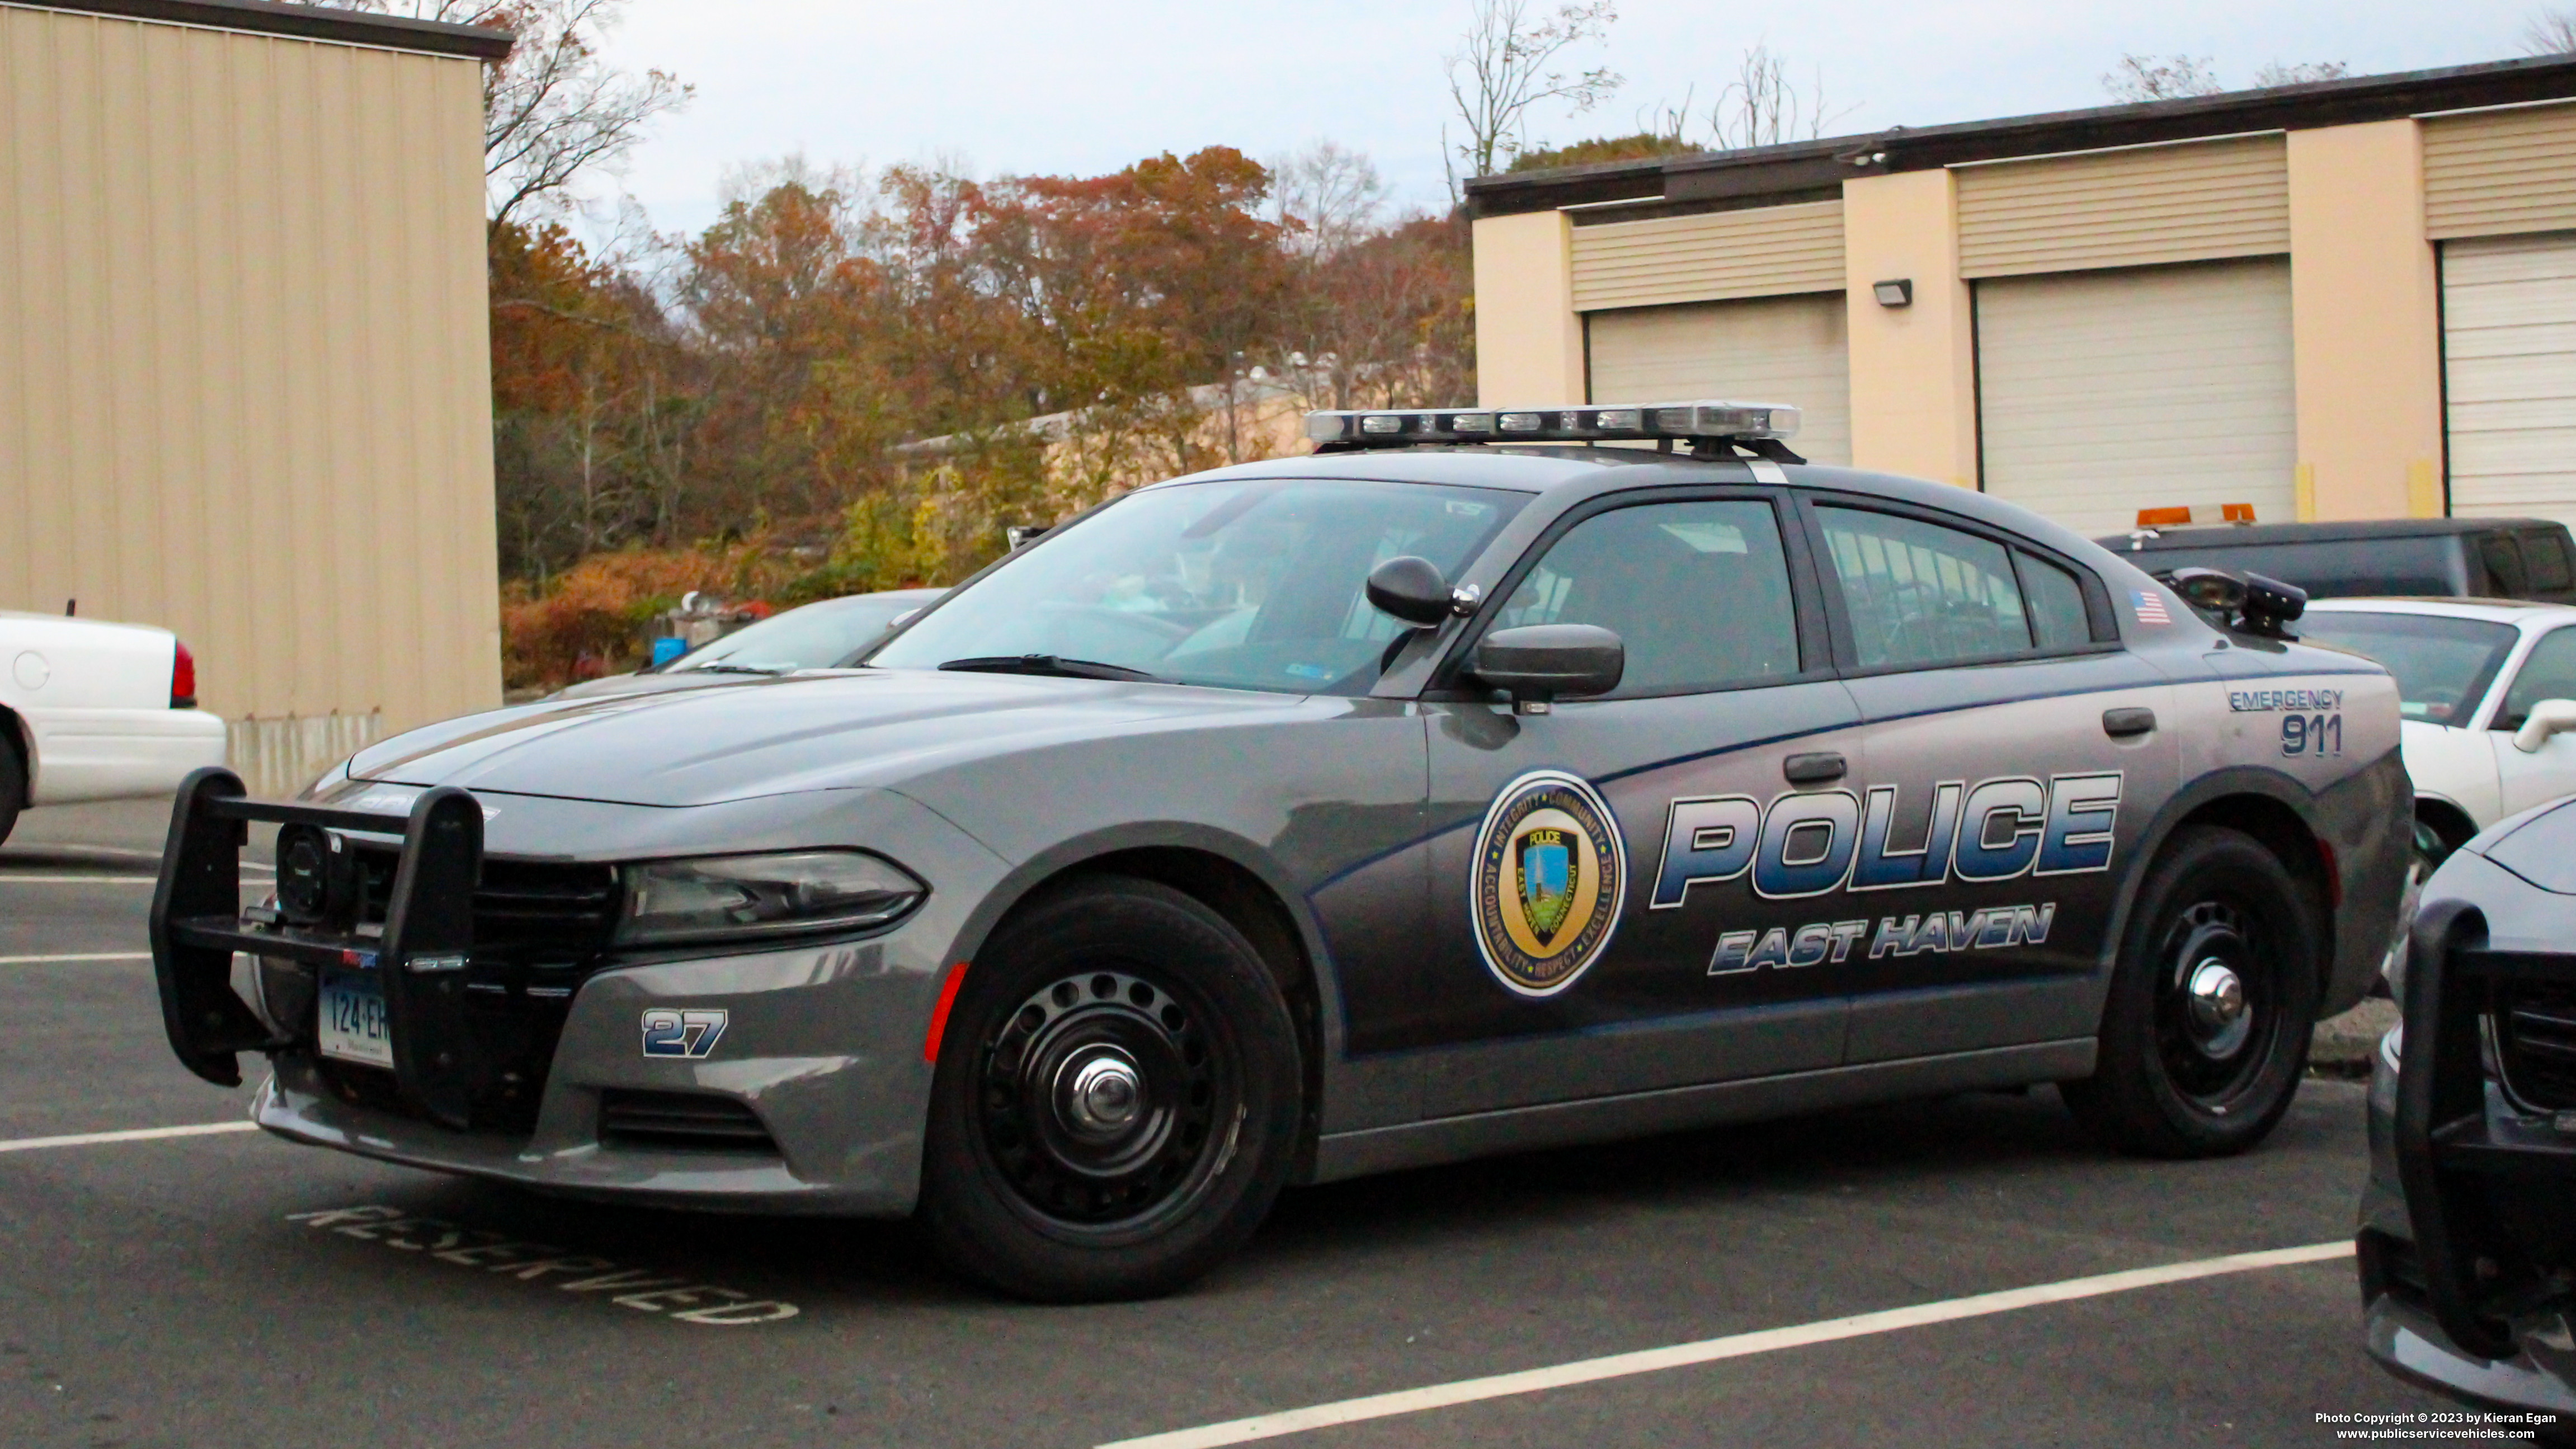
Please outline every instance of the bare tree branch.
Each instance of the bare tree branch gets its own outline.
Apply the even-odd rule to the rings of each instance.
[[[1614,0],[1567,1],[1544,21],[1533,20],[1527,0],[1472,0],[1472,21],[1459,50],[1448,57],[1448,82],[1453,105],[1468,135],[1455,151],[1471,176],[1493,174],[1523,147],[1525,115],[1533,105],[1552,100],[1564,100],[1576,111],[1586,111],[1615,92],[1624,79],[1602,66],[1570,75],[1548,68],[1561,52],[1581,42],[1604,40],[1617,17]]]
[[[2115,70],[2100,77],[2101,84],[2115,101],[2133,103],[2216,94],[2225,89],[2213,72],[2210,57],[2195,57],[2179,54],[2163,57],[2126,54]]]
[[[2523,33],[2523,44],[2528,55],[2543,56],[2576,53],[2576,11],[2544,9],[2532,15]]]
[[[2349,74],[2349,63],[2341,61],[2297,63],[2293,64],[2274,61],[2257,70],[2254,81],[2255,88],[2264,88],[2315,83],[2343,78]]]

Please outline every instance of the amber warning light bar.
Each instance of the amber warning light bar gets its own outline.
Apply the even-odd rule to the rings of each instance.
[[[1446,409],[1317,411],[1306,414],[1306,436],[1327,448],[1398,446],[1423,443],[1652,441],[1733,442],[1763,454],[1797,434],[1801,410],[1789,405],[1716,401],[1656,405],[1595,405],[1528,410],[1460,410]]]

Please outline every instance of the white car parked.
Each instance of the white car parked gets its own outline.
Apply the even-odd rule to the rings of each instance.
[[[195,708],[195,661],[171,631],[147,626],[0,610],[0,840],[7,839],[23,807],[169,794],[193,768],[225,763],[225,722]]]
[[[2382,663],[2397,677],[2402,702],[2401,751],[2417,797],[2417,847],[2429,866],[2488,825],[2539,803],[2576,793],[2576,698],[2576,606],[2512,601],[2356,598],[2313,601],[2296,629],[2304,640],[2354,650]]]

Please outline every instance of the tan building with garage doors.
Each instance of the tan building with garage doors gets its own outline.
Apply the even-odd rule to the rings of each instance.
[[[202,704],[233,722],[232,758],[257,790],[288,790],[377,735],[500,700],[484,217],[482,63],[507,53],[507,34],[251,0],[0,0],[0,608],[147,622],[174,629],[196,655]]]
[[[2253,505],[2259,521],[2496,514],[2576,519],[2576,57],[2556,57],[1472,180],[1481,403],[1646,402],[1715,396],[1797,403],[1807,410],[1800,451],[1812,457],[1980,487],[2097,535],[2131,528],[2141,507]]]

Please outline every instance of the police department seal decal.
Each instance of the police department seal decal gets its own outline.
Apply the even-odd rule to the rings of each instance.
[[[1490,807],[1477,840],[1471,882],[1470,910],[1481,955],[1496,977],[1515,993],[1538,998],[1566,989],[1607,947],[1625,897],[1624,845],[1607,805],[1585,780],[1563,772],[1540,771],[1524,775],[1502,790]]]

